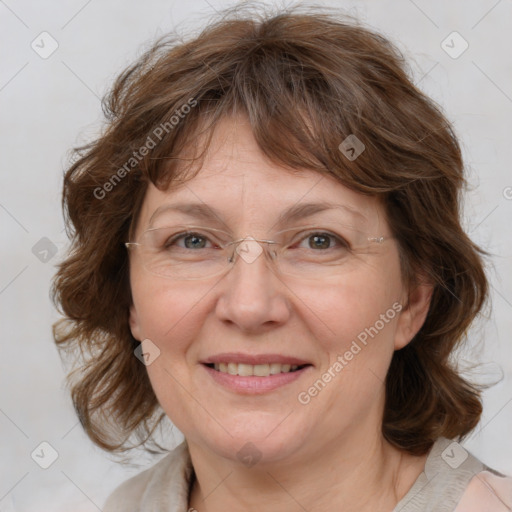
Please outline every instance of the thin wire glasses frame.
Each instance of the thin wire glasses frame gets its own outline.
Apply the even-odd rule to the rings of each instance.
[[[377,236],[370,236],[350,226],[344,226],[345,235],[314,225],[302,226],[281,230],[273,236],[279,240],[260,239],[249,236],[232,240],[231,234],[219,229],[194,225],[175,225],[166,227],[152,228],[145,231],[138,242],[126,242],[125,245],[128,250],[138,249],[141,254],[143,267],[151,273],[161,277],[180,280],[196,280],[216,276],[228,271],[236,261],[238,256],[247,263],[253,263],[264,251],[267,258],[281,274],[304,278],[325,278],[338,273],[356,260],[358,256],[371,253],[370,248],[373,244],[380,245],[391,237]],[[322,245],[306,248],[297,247],[297,244],[311,238]],[[180,246],[176,243],[188,240],[196,243],[192,248]],[[211,247],[198,246],[197,241],[207,241]],[[324,246],[328,239],[328,247]],[[331,239],[335,244],[331,245]]]

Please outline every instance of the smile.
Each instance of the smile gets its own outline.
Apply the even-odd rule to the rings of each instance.
[[[288,363],[262,363],[254,364],[226,362],[227,363],[203,363],[202,366],[209,375],[213,382],[230,391],[238,394],[247,395],[260,395],[274,391],[282,387],[286,387],[300,378],[304,374],[311,372],[314,367],[310,364],[292,365]]]
[[[307,365],[296,365],[276,363],[270,363],[251,365],[232,362],[210,363],[206,365],[221,373],[246,377],[254,376],[259,377],[266,377],[277,374],[294,372],[301,369]]]

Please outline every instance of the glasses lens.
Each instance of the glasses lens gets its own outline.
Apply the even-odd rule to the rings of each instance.
[[[338,225],[331,229],[315,226],[306,226],[283,231],[277,234],[275,238],[279,241],[279,254],[277,260],[277,264],[280,273],[304,279],[319,279],[324,280],[350,271],[361,265],[374,250],[373,243],[378,239],[369,237],[366,233],[354,228],[350,225]]]
[[[196,279],[214,275],[220,272],[227,267],[229,247],[225,247],[228,239],[227,234],[209,229],[200,228],[177,225],[168,227],[152,229],[145,232],[140,242],[142,251],[144,266],[151,272],[157,275],[179,279]]]
[[[382,238],[372,238],[363,232],[348,225],[338,225],[331,229],[315,226],[303,226],[281,231],[272,236],[272,240],[263,241],[249,237],[233,242],[229,234],[216,229],[181,225],[152,229],[145,232],[140,241],[140,248],[145,268],[156,275],[177,279],[199,279],[214,276],[228,269],[231,264],[239,259],[248,264],[252,264],[267,252],[271,268],[275,266],[279,273],[304,279],[327,279],[352,270],[366,260],[377,248]]]

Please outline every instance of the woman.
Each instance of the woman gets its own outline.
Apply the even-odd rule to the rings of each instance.
[[[381,36],[326,12],[291,10],[274,15],[229,13],[187,43],[164,38],[118,78],[106,102],[108,125],[100,139],[83,149],[65,177],[64,202],[73,236],[71,252],[56,276],[54,292],[67,320],[56,325],[55,338],[61,348],[80,347],[85,355],[72,386],[72,397],[84,428],[94,443],[110,451],[127,450],[137,441],[149,447],[155,430],[165,415],[181,430],[186,441],[153,467],[120,486],[109,499],[104,511],[336,510],[357,511],[504,511],[512,508],[512,481],[482,464],[458,443],[477,426],[481,412],[479,390],[460,376],[450,357],[486,300],[488,290],[479,249],[460,228],[458,197],[464,182],[460,148],[451,127],[438,108],[409,81],[399,52]]]

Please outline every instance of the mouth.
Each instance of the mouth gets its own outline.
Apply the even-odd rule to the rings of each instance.
[[[205,365],[210,368],[221,373],[238,376],[247,377],[268,377],[272,375],[276,375],[282,373],[291,373],[302,370],[304,367],[312,365],[306,364],[300,365],[292,364],[272,363],[254,364],[256,365],[231,362],[221,362],[219,363],[206,363]]]
[[[254,355],[235,353],[226,353],[211,357],[201,363],[214,382],[233,392],[244,394],[263,394],[287,385],[301,378],[304,374],[309,372],[313,365],[305,360],[276,354],[268,354]]]

